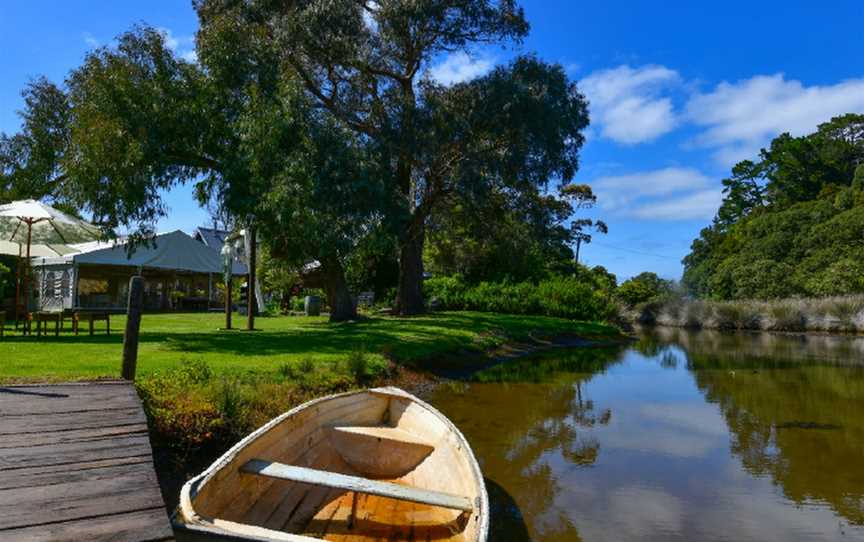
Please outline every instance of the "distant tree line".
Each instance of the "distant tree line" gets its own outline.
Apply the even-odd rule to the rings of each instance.
[[[460,273],[476,281],[489,279],[536,280],[549,273],[575,273],[572,242],[590,242],[590,230],[605,231],[606,225],[573,216],[596,201],[589,187],[572,183],[588,123],[587,102],[561,66],[524,54],[476,79],[447,86],[428,77],[428,70],[442,55],[486,44],[518,43],[529,33],[523,10],[512,0],[481,0],[240,2],[225,0],[195,0],[200,25],[196,38],[197,63],[182,60],[167,47],[163,33],[142,25],[119,36],[114,46],[97,48],[59,84],[37,78],[24,91],[23,127],[18,134],[0,136],[0,199],[47,198],[74,211],[89,211],[109,235],[122,225],[133,230],[133,239],[144,240],[166,211],[163,194],[179,184],[192,183],[199,204],[210,206],[238,226],[254,227],[264,241],[269,263],[297,266],[314,259],[320,262],[332,318],[339,321],[356,316],[351,289],[395,287],[395,310],[402,315],[418,314],[425,308],[422,286],[425,267],[443,274]]]
[[[864,114],[847,114],[820,125],[814,133],[798,137],[783,134],[774,139],[755,161],[746,160],[733,167],[731,177],[723,180],[724,200],[714,220],[692,244],[690,253],[684,258],[683,284],[695,296],[716,299],[764,299],[794,296],[820,296],[864,292]]]

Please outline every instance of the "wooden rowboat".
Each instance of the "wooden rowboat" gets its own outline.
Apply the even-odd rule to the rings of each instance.
[[[471,449],[457,428],[434,408],[398,388],[379,388],[335,395],[308,402],[269,422],[233,447],[204,472],[184,485],[174,521],[177,540],[272,540],[298,542],[327,541],[486,541],[488,528],[488,501],[482,475]]]

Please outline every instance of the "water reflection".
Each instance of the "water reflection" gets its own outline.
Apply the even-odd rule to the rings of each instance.
[[[657,540],[864,540],[864,370],[861,362],[864,339],[852,337],[807,337],[662,330],[644,335],[638,343],[614,349],[587,349],[555,353],[498,366],[479,373],[471,382],[440,388],[430,399],[466,433],[485,472],[493,509],[491,541]]]

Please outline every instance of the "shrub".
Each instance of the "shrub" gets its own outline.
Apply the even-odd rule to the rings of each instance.
[[[771,329],[775,330],[794,331],[801,331],[806,329],[806,319],[798,303],[794,300],[784,300],[767,304],[768,312],[772,320]]]
[[[309,358],[305,358],[300,361],[298,368],[302,374],[307,374],[313,372],[315,368],[315,362]]]
[[[364,383],[367,377],[368,361],[365,350],[361,349],[353,350],[347,359],[347,365],[349,373],[353,376],[357,383]]]
[[[648,272],[644,272],[620,284],[615,294],[630,307],[643,303],[658,301],[670,295],[673,290],[673,282],[668,280],[663,279],[654,273]]]
[[[300,376],[300,372],[296,366],[296,365],[290,362],[286,362],[281,364],[278,368],[278,373],[286,379],[292,380],[296,379]]]
[[[470,310],[501,313],[543,315],[583,320],[601,320],[610,317],[615,311],[614,305],[606,294],[592,285],[573,277],[553,277],[535,284],[528,282],[513,283],[503,282],[484,282],[474,285],[467,285],[460,275],[456,275],[449,277],[437,277],[425,281],[424,288],[427,299],[435,298],[442,309],[455,310]]]
[[[192,360],[182,359],[178,367],[164,372],[155,372],[136,381],[136,385],[153,432],[161,441],[169,446],[187,450],[193,446],[200,445],[213,439],[222,427],[222,417],[216,405],[206,396],[205,387],[213,375],[209,366],[201,360]]]
[[[9,267],[0,262],[0,301],[5,297],[5,293],[8,284],[12,284],[12,274]]]

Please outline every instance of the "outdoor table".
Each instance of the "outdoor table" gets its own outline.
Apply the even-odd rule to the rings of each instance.
[[[79,332],[79,326],[81,321],[87,321],[89,325],[89,333],[92,337],[94,334],[94,321],[104,320],[106,323],[106,334],[110,335],[110,315],[108,312],[94,311],[76,311],[73,315],[73,330],[76,336]]]
[[[60,330],[63,324],[64,317],[62,311],[39,311],[34,313],[36,322],[37,332],[37,336],[41,336],[43,329],[47,336],[47,323],[53,321],[55,324],[55,336],[59,336]]]

